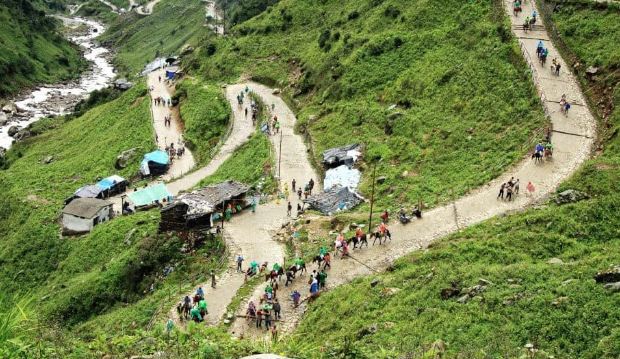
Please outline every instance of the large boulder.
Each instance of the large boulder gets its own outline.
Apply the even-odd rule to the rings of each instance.
[[[611,283],[620,282],[620,265],[616,265],[606,270],[598,272],[594,277],[597,283]]]
[[[32,137],[32,133],[27,129],[21,129],[13,136],[16,141],[21,141],[27,138]]]
[[[583,192],[581,192],[576,190],[570,189],[560,193],[557,195],[555,200],[557,204],[562,205],[560,204],[565,204],[572,203],[587,199],[589,198],[589,195]]]
[[[122,152],[122,153],[117,156],[115,164],[115,168],[119,169],[123,169],[127,167],[127,166],[137,155],[138,149],[140,148],[132,148]]]
[[[613,283],[608,283],[604,285],[604,288],[609,290],[612,292],[620,292],[620,282],[617,282]]]
[[[19,131],[21,129],[17,126],[12,126],[8,129],[7,133],[10,137],[14,137]]]
[[[129,89],[133,86],[133,83],[124,78],[122,78],[114,81],[114,87],[122,91],[125,91]]]
[[[7,115],[3,112],[0,111],[0,127],[5,126],[8,122],[9,121]]]
[[[10,113],[12,114],[17,112],[17,108],[15,104],[13,102],[9,102],[2,107],[2,112],[6,113]]]

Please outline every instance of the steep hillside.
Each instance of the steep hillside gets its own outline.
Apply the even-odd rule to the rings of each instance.
[[[41,82],[50,83],[74,78],[78,75],[78,71],[85,65],[80,57],[79,50],[67,41],[59,32],[60,22],[52,17],[46,17],[45,13],[35,8],[30,1],[2,0],[0,4],[0,76],[3,80],[0,84],[0,97],[8,96],[14,94],[23,88]]]
[[[291,354],[317,358],[316,347],[321,348],[327,356],[386,357],[423,354],[444,346],[448,356],[482,357],[487,356],[517,357],[526,354],[525,344],[531,343],[538,352],[535,357],[590,358],[617,358],[620,353],[620,316],[616,309],[620,304],[620,297],[594,281],[594,274],[620,263],[619,239],[620,139],[616,136],[620,123],[617,109],[619,82],[613,72],[618,68],[617,47],[612,45],[620,35],[619,28],[611,23],[618,17],[617,10],[577,4],[563,7],[552,16],[570,55],[580,64],[599,66],[600,74],[593,78],[579,71],[583,84],[593,90],[586,92],[592,103],[605,105],[598,108],[602,117],[602,154],[585,165],[580,172],[557,191],[573,189],[589,194],[589,200],[561,205],[551,201],[538,208],[504,218],[493,220],[454,235],[423,252],[413,254],[397,262],[393,271],[363,279],[324,295],[312,308],[295,335],[282,346]],[[460,295],[442,300],[441,291],[450,288],[462,290],[480,283],[487,285],[486,290],[465,304],[457,302]],[[373,288],[369,285],[377,278],[380,285]],[[386,288],[399,288],[395,295],[390,293]]]
[[[283,0],[254,18],[230,28],[228,37],[222,39],[206,38],[186,66],[198,76],[235,81],[240,74],[283,89],[291,105],[299,109],[299,131],[306,133],[317,162],[322,151],[331,147],[357,142],[366,145],[362,192],[369,196],[372,171],[367,171],[373,158],[381,157],[377,172],[387,180],[378,185],[380,207],[397,209],[399,205],[416,203],[420,199],[430,205],[458,196],[491,179],[524,155],[534,142],[540,139],[545,120],[516,45],[510,34],[500,3],[452,2],[371,0],[357,1],[291,1]]]

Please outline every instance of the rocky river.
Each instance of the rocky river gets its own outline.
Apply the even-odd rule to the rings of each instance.
[[[0,115],[0,148],[9,148],[15,139],[27,136],[26,129],[28,125],[44,117],[61,115],[70,113],[78,102],[87,97],[90,92],[107,87],[112,81],[115,76],[114,68],[111,63],[111,55],[109,50],[99,45],[96,39],[104,30],[104,26],[100,23],[93,20],[74,17],[59,17],[68,29],[68,38],[82,49],[84,58],[89,61],[90,65],[88,69],[82,73],[79,79],[63,83],[38,87],[28,93],[19,96],[2,108]]]

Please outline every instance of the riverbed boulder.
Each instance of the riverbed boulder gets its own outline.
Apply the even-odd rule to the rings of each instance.
[[[14,137],[19,131],[21,129],[17,126],[12,126],[8,129],[7,133],[10,137]]]
[[[6,150],[5,148],[0,146],[0,161],[4,159],[6,156]]]
[[[9,121],[7,116],[4,112],[0,112],[0,127],[5,126],[8,122]]]
[[[555,202],[560,205],[565,204],[572,203],[584,200],[589,198],[589,194],[573,189],[563,191],[556,196]]]
[[[114,87],[122,91],[125,91],[129,89],[133,86],[133,83],[124,78],[121,78],[114,81]]]
[[[608,283],[604,285],[604,288],[612,292],[620,292],[620,282],[616,282],[614,283]]]
[[[18,131],[13,137],[16,141],[22,141],[30,137],[32,137],[32,133],[27,129],[22,129]]]
[[[6,113],[10,113],[12,114],[17,112],[17,108],[15,104],[13,102],[9,102],[2,107],[2,112]]]
[[[122,153],[117,156],[115,164],[115,168],[119,169],[123,169],[127,167],[127,166],[132,160],[136,158],[137,154],[139,148],[132,148],[122,152]]]

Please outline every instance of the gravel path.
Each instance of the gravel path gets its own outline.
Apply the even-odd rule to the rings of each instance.
[[[170,86],[165,79],[165,70],[157,70],[149,74],[147,80],[147,87],[154,89],[150,91],[151,99],[151,108],[153,119],[153,126],[157,136],[157,148],[164,149],[167,145],[174,144],[175,148],[182,142],[183,125],[179,117],[178,108],[159,105],[155,105],[154,99],[160,97],[166,100],[170,99],[174,92],[174,86]],[[179,178],[188,173],[195,166],[195,161],[190,150],[186,149],[185,154],[179,158],[175,157],[168,171],[162,178],[165,182],[175,178]],[[165,126],[165,116],[171,116],[171,122],[170,126]]]
[[[246,211],[233,217],[232,221],[224,224],[224,238],[229,249],[230,255],[227,269],[217,280],[217,287],[212,290],[210,281],[196,285],[204,288],[209,313],[204,321],[211,325],[218,323],[226,313],[226,309],[244,282],[244,274],[236,272],[235,258],[239,253],[245,258],[244,269],[253,261],[283,264],[284,250],[280,245],[272,240],[275,232],[291,219],[287,215],[287,201],[274,201],[258,207],[256,213]],[[272,112],[277,116],[281,124],[282,135],[271,136],[272,144],[278,154],[281,139],[282,144],[281,173],[282,183],[290,183],[294,177],[299,183],[307,183],[312,177],[317,182],[318,176],[310,164],[305,146],[302,138],[294,133],[295,116],[282,99],[272,93],[272,89],[262,85],[250,82],[228,86],[226,93],[234,113],[234,123],[232,132],[220,151],[208,166],[169,184],[168,188],[175,194],[182,189],[192,188],[201,179],[211,174],[234,152],[235,148],[247,141],[253,131],[251,117],[245,118],[244,108],[250,106],[247,97],[243,106],[238,106],[236,96],[247,87],[263,100],[266,105],[273,108]],[[181,324],[175,308],[171,308],[169,316],[180,326]],[[291,202],[295,208],[297,204],[296,196],[291,196]]]
[[[413,251],[425,248],[432,242],[447,235],[495,216],[521,210],[552,194],[560,183],[572,175],[590,155],[596,133],[596,121],[588,109],[575,77],[565,71],[558,77],[552,75],[549,67],[553,58],[557,57],[562,62],[562,69],[568,68],[549,39],[543,25],[540,30],[523,33],[519,28],[525,15],[515,18],[511,11],[512,0],[506,0],[506,11],[511,20],[514,34],[532,71],[532,77],[546,112],[550,117],[553,126],[552,141],[554,145],[554,159],[538,165],[526,157],[519,164],[509,169],[499,178],[448,205],[436,208],[424,214],[424,218],[406,225],[394,224],[390,227],[394,240],[386,245],[371,247],[353,251],[351,259],[333,260],[328,279],[328,290],[351,281],[356,278],[382,271],[395,260]],[[294,288],[304,295],[308,294],[307,275],[287,288],[282,287],[279,295],[282,305],[282,314],[284,321],[278,323],[279,331],[283,333],[292,332],[306,309],[306,303],[295,309],[288,295]],[[506,202],[495,199],[500,185],[512,177],[520,179],[521,194],[512,202]],[[258,331],[244,320],[236,320],[231,329],[232,335],[256,338],[268,338],[268,332]],[[535,50],[538,39],[543,39],[549,52],[547,67],[543,68],[538,61]],[[573,107],[567,116],[560,112],[558,102],[564,93]],[[535,185],[536,191],[532,197],[527,197],[523,194],[529,180]],[[261,283],[255,290],[251,300],[257,301],[265,284]],[[527,2],[524,6],[523,14],[531,14],[533,3]],[[248,301],[243,301],[236,314],[244,314]]]

